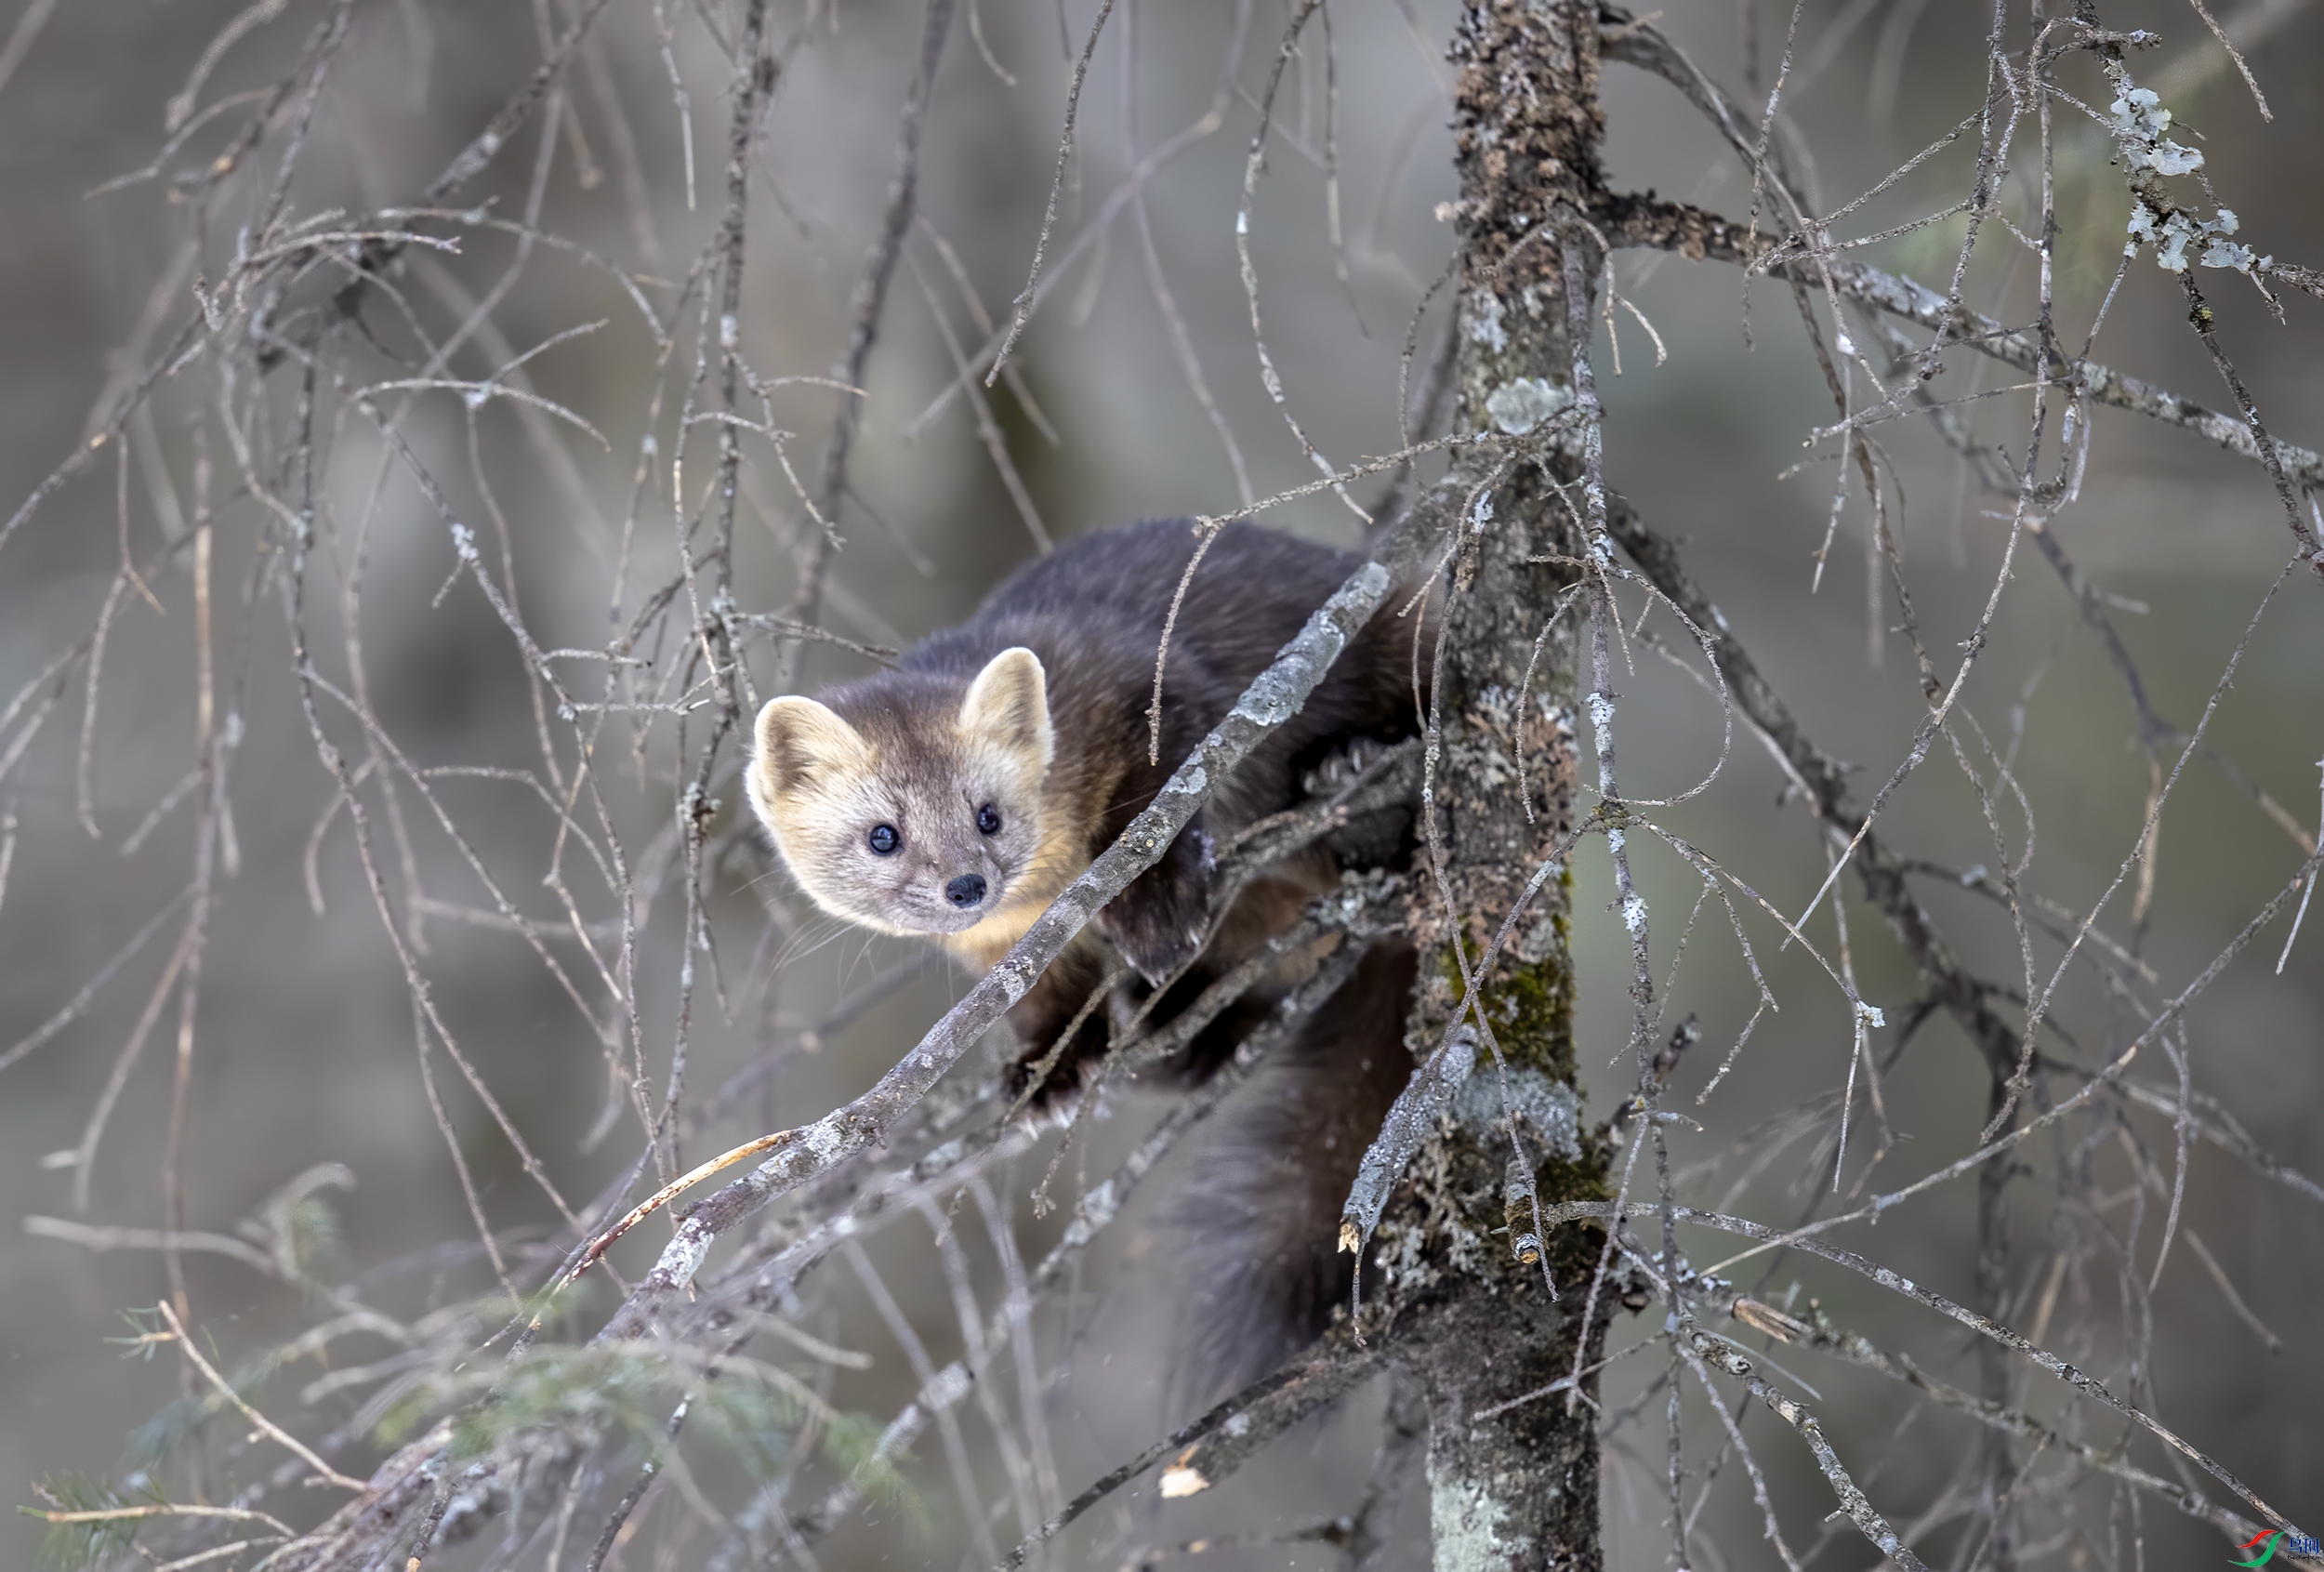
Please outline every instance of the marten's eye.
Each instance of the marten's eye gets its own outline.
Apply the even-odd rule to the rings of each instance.
[[[894,826],[884,823],[875,826],[869,832],[867,838],[868,846],[874,853],[883,856],[893,854],[901,846],[901,836]]]
[[[986,836],[997,834],[1002,826],[1001,815],[994,805],[988,802],[978,808],[976,814],[976,825],[981,833]]]

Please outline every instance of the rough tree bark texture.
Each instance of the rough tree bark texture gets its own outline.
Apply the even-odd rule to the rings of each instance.
[[[1552,1231],[1548,1265],[1562,1296],[1552,1301],[1539,1265],[1518,1261],[1502,1207],[1512,1151],[1504,1099],[1535,1111],[1518,1129],[1543,1202],[1605,1195],[1604,1157],[1577,1143],[1568,876],[1560,868],[1534,896],[1482,988],[1489,1038],[1477,1044],[1477,1071],[1442,1137],[1415,1161],[1412,1192],[1381,1229],[1387,1282],[1397,1298],[1404,1367],[1426,1392],[1434,1564],[1442,1572],[1601,1566],[1598,1447],[1591,1407],[1557,1393],[1478,1420],[1475,1416],[1572,1373],[1585,1289],[1603,1237],[1594,1229]],[[1461,1006],[1463,967],[1473,967],[1575,813],[1575,705],[1584,684],[1577,605],[1543,637],[1573,570],[1535,559],[1583,555],[1582,529],[1553,486],[1579,480],[1578,444],[1560,437],[1517,457],[1483,460],[1468,484],[1491,482],[1463,522],[1448,574],[1445,641],[1436,666],[1442,743],[1432,770],[1433,877],[1413,916],[1422,963],[1408,1035],[1417,1054],[1443,1043]],[[1596,7],[1568,0],[1501,0],[1466,9],[1453,42],[1460,253],[1459,429],[1517,430],[1573,403],[1574,367],[1561,244],[1601,192]]]

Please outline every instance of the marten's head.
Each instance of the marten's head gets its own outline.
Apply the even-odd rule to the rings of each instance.
[[[822,701],[796,696],[775,697],[760,710],[747,781],[750,799],[800,886],[825,910],[885,932],[923,935],[962,934],[1014,901],[1053,893],[1044,878],[1045,778],[1055,749],[1043,667],[1032,651],[1018,646],[997,654],[971,680],[915,671],[891,671],[827,692]]]

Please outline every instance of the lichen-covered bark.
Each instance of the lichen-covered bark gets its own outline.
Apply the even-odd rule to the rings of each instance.
[[[1580,685],[1573,621],[1563,621],[1532,660],[1546,620],[1573,575],[1536,558],[1581,554],[1577,526],[1542,470],[1568,482],[1579,474],[1573,457],[1551,442],[1533,454],[1479,462],[1477,482],[1505,469],[1470,513],[1454,562],[1438,675],[1443,743],[1433,778],[1445,885],[1418,918],[1417,936],[1443,958],[1424,971],[1419,1023],[1442,1028],[1459,1001],[1460,970],[1446,949],[1457,913],[1472,958],[1482,952],[1572,813],[1574,702]],[[1465,429],[1506,429],[1571,403],[1571,350],[1556,226],[1574,212],[1560,197],[1578,197],[1598,181],[1594,16],[1568,0],[1505,1],[1467,14],[1453,46],[1461,72],[1455,108],[1462,248],[1458,423]],[[1563,888],[1544,887],[1512,938],[1508,963],[1495,975],[1497,1002],[1525,1016],[1506,1050],[1561,1081],[1574,1076]],[[1519,747],[1532,812],[1517,791]],[[1534,697],[1522,698],[1530,659]]]
[[[1436,836],[1413,926],[1424,957],[1409,1029],[1416,1052],[1432,1051],[1453,1027],[1464,996],[1463,966],[1473,967],[1574,816],[1574,709],[1582,686],[1578,605],[1543,636],[1574,573],[1542,558],[1583,556],[1580,528],[1554,488],[1579,478],[1578,443],[1548,433],[1573,403],[1573,358],[1560,245],[1602,192],[1595,7],[1566,0],[1502,0],[1465,10],[1451,52],[1460,72],[1455,112],[1462,256],[1458,422],[1463,430],[1533,431],[1531,450],[1479,461],[1467,481],[1481,489],[1448,571],[1445,639],[1435,669],[1441,733],[1430,779]],[[1540,884],[1480,988],[1485,1026],[1470,1097],[1457,1100],[1380,1231],[1386,1279],[1406,1328],[1404,1365],[1425,1392],[1430,1421],[1428,1469],[1435,1566],[1444,1571],[1599,1567],[1598,1453],[1591,1406],[1558,1393],[1494,1413],[1499,1405],[1567,1377],[1574,1367],[1583,1290],[1601,1239],[1592,1230],[1549,1233],[1553,1301],[1539,1264],[1518,1259],[1519,1207],[1505,1204],[1512,1149],[1502,1077],[1534,1115],[1515,1121],[1543,1203],[1605,1195],[1603,1160],[1578,1130],[1568,879],[1562,870]]]

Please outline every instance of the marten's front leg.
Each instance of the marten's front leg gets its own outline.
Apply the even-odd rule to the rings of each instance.
[[[1215,860],[1214,846],[1198,812],[1155,863],[1096,915],[1092,923],[1123,958],[1148,982],[1158,983],[1193,959],[1201,947],[1208,924],[1210,887]]]
[[[1044,1112],[1070,1107],[1109,1046],[1112,1021],[1103,995],[1109,966],[1099,946],[1079,937],[1061,954],[1007,1017],[1020,1045],[1007,1075],[1007,1089],[1012,1100],[1023,1095]]]

